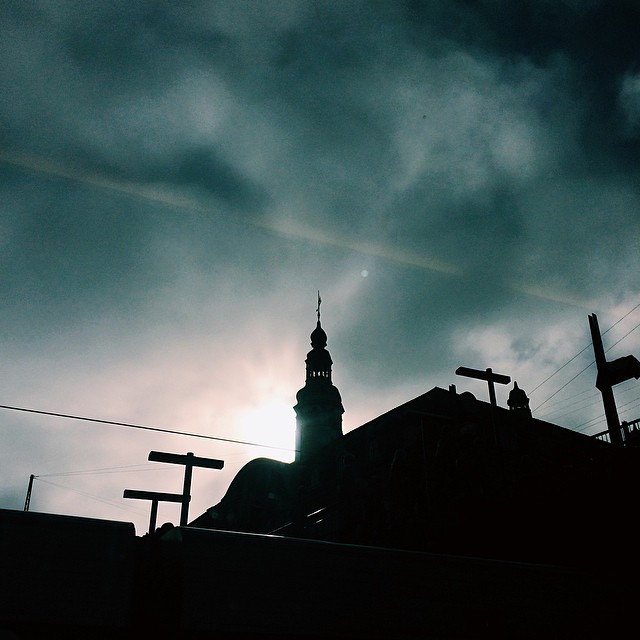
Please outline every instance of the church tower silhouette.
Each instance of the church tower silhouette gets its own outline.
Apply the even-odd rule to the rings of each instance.
[[[304,387],[295,395],[297,403],[294,407],[296,414],[296,462],[303,461],[310,455],[330,444],[339,441],[342,436],[342,415],[344,411],[340,394],[337,388],[332,384],[331,371],[333,362],[326,348],[327,336],[321,326],[320,317],[321,298],[318,291],[317,324],[310,336],[312,349],[306,356],[306,378]]]

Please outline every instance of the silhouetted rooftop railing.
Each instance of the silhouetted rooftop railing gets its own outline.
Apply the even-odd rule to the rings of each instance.
[[[592,435],[593,438],[596,439],[610,443],[611,441],[610,435],[608,430],[606,430]]]
[[[634,440],[640,437],[640,418],[630,422],[623,421],[621,424],[620,431],[622,438],[623,444],[626,445],[631,437]],[[611,443],[611,435],[609,429],[595,434],[592,437],[603,441]]]

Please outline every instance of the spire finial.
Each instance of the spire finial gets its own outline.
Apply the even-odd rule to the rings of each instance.
[[[318,324],[320,321],[320,311],[321,299],[319,290],[318,289],[318,293],[317,302],[318,302],[316,311],[317,313]]]

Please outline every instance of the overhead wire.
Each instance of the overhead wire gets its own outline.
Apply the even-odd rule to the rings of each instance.
[[[634,331],[640,326],[640,323],[636,325],[629,331],[617,341],[611,345],[608,349],[604,351],[607,352],[612,348],[615,346]]]
[[[593,345],[589,343],[582,349],[554,372],[535,387],[528,393],[531,395],[539,388],[563,369],[585,351]],[[640,307],[640,302],[635,307],[630,310],[612,325],[601,334],[604,335],[607,333],[623,320]],[[633,329],[606,350],[607,351],[617,344],[640,325],[636,325]]]
[[[564,411],[561,409],[557,409],[550,413],[539,416],[547,421],[551,419],[555,420],[554,421],[583,410],[589,407],[597,405],[601,402],[601,398],[595,398],[589,402],[585,404],[583,401],[579,401],[579,406]]]
[[[536,411],[544,405],[588,369],[596,362],[593,360],[579,372],[536,407],[533,411]],[[588,344],[554,372],[535,387],[530,393],[531,395],[544,384],[577,358],[585,351],[593,345]],[[632,308],[601,334],[604,335],[610,331],[633,312],[640,307],[640,302]],[[640,322],[617,341],[606,349],[605,353],[614,347],[636,329],[640,326]]]
[[[574,376],[566,383],[559,388],[544,401],[537,406],[533,411],[535,411],[541,407],[549,400],[556,395],[565,388],[572,382],[593,365],[595,362],[594,360],[585,367]]]
[[[539,388],[558,373],[589,348],[592,346],[589,344],[576,354],[569,360],[540,383],[533,389],[528,393],[531,395]]]
[[[542,416],[547,416],[564,409],[567,405],[567,402],[570,401],[569,406],[585,401],[585,398],[577,399],[588,394],[587,401],[598,394],[597,390],[589,388],[575,394],[568,398],[562,398],[548,404],[546,408],[546,413],[543,413]]]
[[[640,399],[637,398],[624,404],[618,407],[619,411],[623,414],[640,405]]]
[[[289,448],[261,444],[238,440],[157,427],[95,418],[70,414],[61,413],[7,405],[0,405],[0,409],[10,410],[48,416],[89,422],[144,430],[191,437],[195,437],[237,444],[288,451],[293,451]],[[79,475],[91,475],[115,473],[130,471],[141,471],[166,470],[166,467],[154,467],[133,469],[142,465],[129,465],[118,467],[111,467],[88,470],[73,471],[48,474],[33,475],[32,479],[74,492],[91,499],[132,512],[143,513],[138,509],[124,506],[120,503],[115,502],[43,479],[47,477],[65,477]]]
[[[227,438],[218,437],[205,434],[194,433],[165,428],[95,418],[27,408],[7,405],[0,405],[0,409],[3,409],[76,420],[115,426],[119,426],[124,427],[176,435],[206,439],[250,446],[287,451],[290,452],[294,450],[290,448],[256,443]]]
[[[577,431],[583,431],[590,427],[606,422],[604,415],[599,415],[573,428]],[[617,407],[619,411],[619,416],[627,413],[636,407],[640,405],[640,399],[636,399]]]
[[[547,410],[538,416],[548,421],[551,417],[555,420],[568,415],[573,414],[592,406],[601,403],[601,393],[594,387],[560,400],[551,403],[547,406]],[[637,391],[635,384],[635,380],[628,380],[621,384],[616,391],[616,396],[622,396]]]
[[[48,480],[44,480],[38,476],[33,476],[34,478],[43,483],[51,485],[83,496],[92,499],[110,506],[137,513],[143,513],[143,510],[130,506],[126,506],[122,503],[107,499],[63,485]]]
[[[115,467],[111,467],[88,470],[80,470],[55,473],[33,475],[37,478],[50,477],[60,477],[82,475],[95,475],[130,472],[166,471],[167,467],[155,465],[144,465],[130,465]]]

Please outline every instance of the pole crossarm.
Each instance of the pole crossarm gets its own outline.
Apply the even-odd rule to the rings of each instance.
[[[497,406],[494,383],[505,384],[510,383],[511,379],[509,376],[501,374],[495,373],[489,368],[482,370],[473,369],[465,367],[458,367],[455,373],[458,375],[487,381],[489,389],[490,402],[492,406]]]
[[[491,367],[484,370],[478,370],[465,367],[458,367],[455,373],[462,376],[500,383],[501,384],[506,384],[510,383],[511,379],[509,376],[492,372]]]
[[[189,451],[186,455],[154,451],[150,451],[148,460],[181,465],[185,466],[182,506],[180,518],[180,526],[186,526],[188,521],[188,513],[190,497],[193,467],[216,469],[223,469],[224,463],[222,460],[198,457]]]
[[[187,465],[194,467],[221,469],[224,467],[224,461],[220,460],[200,457],[195,456],[191,453],[187,453],[186,455],[161,452],[155,451],[151,451],[147,460],[172,464]]]
[[[149,526],[149,534],[155,532],[158,507],[158,502],[173,502],[182,503],[184,508],[185,496],[181,494],[167,493],[141,490],[125,489],[123,495],[124,498],[149,500],[151,501],[151,508]],[[186,500],[191,500],[189,495]]]
[[[167,502],[182,503],[184,499],[182,494],[168,493],[141,490],[125,489],[123,494],[123,498],[149,500],[155,500],[159,502]]]

